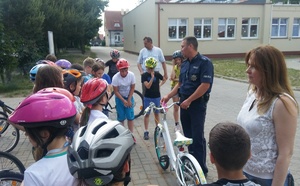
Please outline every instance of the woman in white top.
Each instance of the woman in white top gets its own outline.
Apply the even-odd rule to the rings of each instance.
[[[246,71],[250,85],[248,94],[237,118],[237,122],[244,127],[251,139],[251,152],[252,156],[244,167],[244,173],[249,179],[263,186],[287,186],[290,177],[289,168],[290,161],[293,154],[297,121],[299,110],[298,104],[295,99],[288,77],[287,68],[283,54],[277,49],[269,45],[257,47],[246,54],[245,62],[248,67]]]

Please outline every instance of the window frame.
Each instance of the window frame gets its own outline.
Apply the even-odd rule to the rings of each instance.
[[[277,18],[272,18],[271,27],[271,36],[269,37],[274,38],[287,38],[288,36],[288,24],[289,18],[283,17],[282,18],[276,17]],[[285,35],[281,35],[281,32],[284,25],[285,27]],[[277,30],[277,34],[275,35],[273,35],[273,30],[276,26]],[[275,20],[278,20],[277,23],[274,23]],[[284,20],[285,20],[285,24],[281,22]]]
[[[181,40],[185,37],[188,36],[188,19],[186,18],[169,18],[168,21],[168,40],[172,41],[176,41]],[[174,27],[173,30],[175,31],[174,35],[176,36],[174,37],[170,37],[170,31],[172,28],[170,30],[170,27]],[[180,35],[180,33],[179,33],[181,29],[180,27],[185,27],[185,34]],[[175,23],[170,23],[172,21]],[[181,22],[184,21],[185,23]]]
[[[193,32],[194,36],[198,39],[196,40],[211,40],[212,38],[212,32],[213,24],[212,26],[213,19],[211,18],[194,18],[194,30]],[[195,33],[196,26],[199,27],[200,27],[200,37],[197,37]],[[206,27],[210,27],[209,32],[209,37],[204,37],[206,32],[205,33],[205,29]],[[200,20],[200,24],[196,23],[196,20]],[[210,23],[205,23],[206,21],[210,21]]]
[[[241,31],[241,38],[244,39],[258,39],[259,35],[259,17],[255,17],[249,18],[251,17],[244,17],[246,18],[242,18]],[[255,26],[256,26],[256,36],[251,36],[252,27]],[[246,33],[247,31],[247,36],[243,36],[243,30],[244,26],[247,27]],[[248,22],[247,23],[243,23],[244,20],[248,20]]]
[[[292,38],[300,38],[300,17],[294,17],[293,23]],[[295,32],[299,32],[298,33],[294,35],[295,29],[296,26],[297,27],[299,28],[296,28],[297,31]],[[296,20],[298,20],[297,24],[296,21]]]
[[[218,31],[217,33],[218,39],[236,39],[236,30],[237,18],[218,18]],[[228,33],[228,31],[230,28],[231,30],[233,26],[233,37],[227,37],[229,36],[227,35],[231,33]],[[220,34],[221,33],[224,32],[224,37],[221,37]],[[220,31],[221,26],[222,27],[224,27],[224,31]],[[224,23],[220,23],[221,20],[224,20]],[[234,24],[230,23],[230,21],[234,21]]]

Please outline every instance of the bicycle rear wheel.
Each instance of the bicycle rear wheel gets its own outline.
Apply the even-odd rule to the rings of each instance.
[[[180,158],[181,162],[181,164],[179,164],[179,170],[181,170],[180,172],[183,179],[183,180],[181,181],[187,185],[192,185],[205,184],[207,183],[203,172],[201,167],[198,162],[192,155],[188,154],[189,155],[184,155]]]
[[[23,174],[25,170],[25,168],[21,161],[17,158],[11,154],[4,152],[0,151],[0,170],[10,170],[15,172],[19,172]]]
[[[24,178],[24,175],[20,173],[6,170],[2,170],[1,172],[0,170],[0,185],[7,186],[17,186],[21,185],[22,182]]]
[[[0,118],[0,123],[6,123],[7,125],[6,129],[1,132],[0,135],[0,151],[9,152],[13,150],[16,146],[18,143],[20,136],[19,130],[13,126],[7,123],[7,118]]]
[[[155,149],[159,163],[159,164],[162,168],[164,170],[168,169],[170,162],[169,163],[169,158],[167,154],[167,151],[164,139],[162,135],[160,127],[157,126],[155,129],[154,134],[154,141]]]
[[[133,97],[134,99],[134,109],[135,119],[142,115],[144,111],[144,105],[143,96],[139,91],[135,90],[134,91]]]

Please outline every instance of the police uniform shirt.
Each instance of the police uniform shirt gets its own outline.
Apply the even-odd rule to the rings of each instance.
[[[198,53],[190,62],[188,58],[182,63],[179,79],[180,84],[181,82],[180,93],[181,95],[185,96],[189,96],[194,93],[201,83],[210,83],[210,87],[207,91],[206,93],[210,93],[212,87],[214,74],[214,71],[212,62],[206,57]]]

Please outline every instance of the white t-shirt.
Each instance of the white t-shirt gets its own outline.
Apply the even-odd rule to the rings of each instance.
[[[61,153],[52,155],[48,155],[44,157],[40,160],[33,164],[25,170],[24,177],[24,185],[27,186],[46,186],[53,185],[70,186],[77,185],[78,183],[77,179],[75,178],[70,174],[67,162],[67,153],[66,151]]]
[[[100,118],[108,119],[108,118],[104,113],[99,110],[91,110],[90,113],[89,119],[87,125],[88,125],[94,121],[95,119]]]
[[[135,76],[133,72],[129,71],[126,77],[122,77],[119,72],[113,76],[112,85],[112,86],[117,87],[118,87],[119,92],[122,96],[127,98],[129,94],[131,87],[131,85],[135,84],[136,82]]]
[[[77,113],[80,113],[81,114],[84,108],[85,108],[83,104],[80,100],[80,97],[76,96],[74,96],[75,100],[74,104],[76,109]]]
[[[145,61],[148,57],[153,57],[158,61],[157,65],[155,69],[155,71],[160,71],[162,63],[163,62],[165,62],[165,59],[162,50],[160,48],[153,46],[154,47],[150,50],[149,50],[146,48],[141,49],[138,58],[138,64],[139,62],[142,66],[143,71],[146,72]]]

